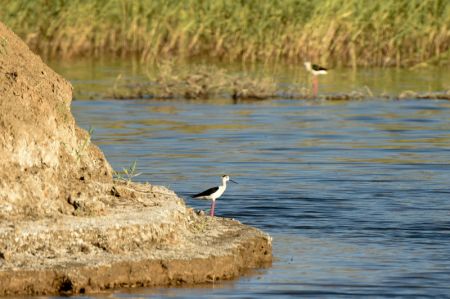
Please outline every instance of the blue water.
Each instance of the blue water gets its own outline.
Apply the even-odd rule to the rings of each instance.
[[[107,296],[121,298],[264,298],[303,297],[307,298],[390,297],[450,297],[450,101],[422,101],[411,99],[399,101],[380,100],[343,102],[276,100],[236,103],[225,100],[197,101],[73,101],[72,109],[79,125],[94,128],[93,139],[101,148],[114,168],[119,171],[137,161],[137,171],[144,173],[135,180],[165,185],[174,190],[193,208],[208,210],[209,203],[189,199],[189,195],[219,184],[221,174],[229,174],[239,185],[231,184],[216,206],[217,216],[234,218],[267,231],[274,237],[274,262],[271,268],[258,270],[238,280],[191,287],[121,290]]]

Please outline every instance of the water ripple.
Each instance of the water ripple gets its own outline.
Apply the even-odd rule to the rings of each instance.
[[[144,172],[137,180],[166,185],[175,190],[194,208],[208,210],[209,202],[191,200],[189,196],[219,183],[219,176],[227,173],[240,184],[230,186],[217,203],[216,215],[233,218],[268,231],[274,236],[274,266],[234,282],[225,282],[206,287],[190,288],[140,290],[137,296],[208,298],[351,297],[444,297],[449,295],[450,267],[450,146],[450,124],[448,103],[443,101],[400,101],[359,102],[325,105],[285,100],[280,102],[246,103],[235,105],[216,105],[212,102],[154,101],[107,102],[103,101],[75,102],[73,108],[77,120],[83,127],[95,127],[93,139],[103,150],[114,168],[121,169],[136,160],[139,172]],[[132,297],[136,295],[129,290],[116,295],[120,297]]]

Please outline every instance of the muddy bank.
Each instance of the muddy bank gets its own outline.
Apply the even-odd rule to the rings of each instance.
[[[271,264],[271,239],[267,234],[233,220],[197,215],[174,193],[166,188],[149,184],[136,184],[113,180],[111,167],[98,147],[91,143],[89,134],[77,126],[70,110],[72,91],[70,83],[47,67],[17,36],[0,23],[0,153],[0,289],[0,295],[23,294],[67,294],[93,292],[118,287],[127,287],[199,283],[236,277],[247,269]]]
[[[0,245],[3,249],[0,260],[0,295],[23,294],[52,294],[57,293],[68,294],[94,292],[120,287],[129,287],[201,283],[234,278],[251,268],[267,266],[271,263],[271,238],[259,230],[241,224],[237,221],[217,217],[199,216],[171,191],[159,186],[116,183],[118,193],[128,195],[116,197],[115,208],[104,215],[89,217],[67,216],[56,219],[42,219],[34,221],[20,221],[12,223],[2,223],[0,227]]]

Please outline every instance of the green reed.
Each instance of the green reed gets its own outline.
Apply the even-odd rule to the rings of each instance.
[[[124,56],[136,55],[144,61],[162,58],[207,56],[228,61],[261,62],[296,61],[311,60],[332,65],[359,66],[403,66],[426,62],[439,63],[448,63],[450,44],[450,2],[446,0],[284,0],[263,1],[257,0],[240,1],[218,0],[207,1],[199,0],[172,1],[162,0],[94,0],[90,1],[74,0],[1,0],[0,18],[25,40],[30,46],[41,54],[56,57],[115,55]]]

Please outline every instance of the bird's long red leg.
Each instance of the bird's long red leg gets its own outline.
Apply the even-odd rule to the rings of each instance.
[[[314,97],[317,97],[318,93],[318,78],[317,76],[313,76],[313,93]]]
[[[214,216],[215,202],[215,200],[212,200],[210,212],[210,216]]]

